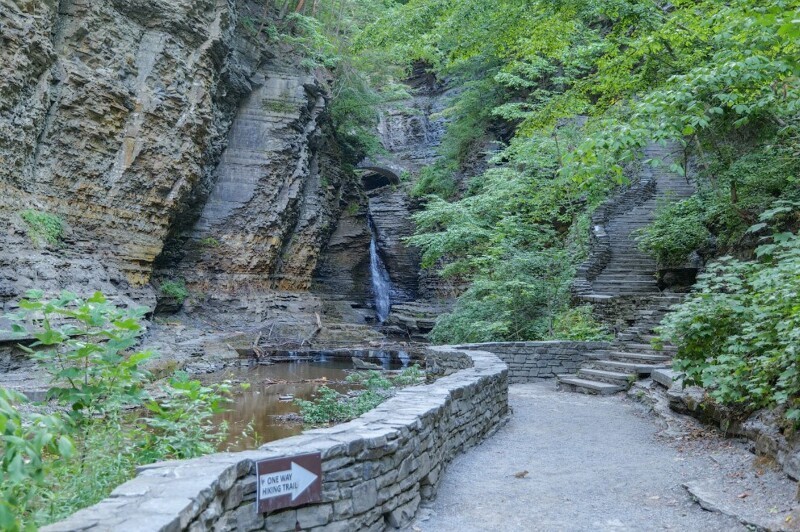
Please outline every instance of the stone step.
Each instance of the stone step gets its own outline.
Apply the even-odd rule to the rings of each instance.
[[[642,286],[646,286],[648,287],[657,285],[656,280],[655,279],[635,280],[628,278],[623,278],[619,279],[606,277],[601,274],[593,283],[596,287],[597,285],[614,286],[633,287]]]
[[[662,355],[647,353],[640,353],[621,351],[612,351],[610,352],[606,352],[608,359],[624,362],[637,363],[665,363],[671,361],[671,357],[667,355]]]
[[[648,275],[644,274],[608,274],[604,273],[595,280],[597,281],[617,281],[625,283],[626,282],[641,282],[654,283],[656,282],[653,274]]]
[[[623,373],[629,373],[636,374],[640,376],[649,376],[653,370],[658,369],[670,368],[669,364],[656,364],[636,363],[608,360],[596,360],[588,363],[587,368],[618,372]]]
[[[636,248],[629,248],[619,245],[612,244],[610,245],[611,251],[611,259],[616,262],[625,263],[642,263],[651,264],[656,262],[654,258]]]
[[[652,344],[636,343],[627,343],[624,348],[634,351],[638,352],[667,353],[677,353],[678,349],[676,346],[668,345],[663,346],[663,348],[659,350],[655,349]]]
[[[647,285],[607,283],[601,282],[593,282],[593,292],[601,294],[630,295],[657,295],[659,292],[658,286],[654,283]]]
[[[598,395],[611,395],[626,390],[627,386],[618,385],[583,379],[573,375],[563,375],[558,377],[558,389],[566,391]]]
[[[649,216],[643,213],[635,213],[630,215],[620,216],[611,219],[606,225],[606,229],[613,227],[643,227],[653,222],[656,216]]]
[[[597,276],[623,276],[628,275],[646,277],[649,279],[655,279],[656,271],[656,267],[632,266],[621,264],[614,264],[614,265],[603,270]]]
[[[654,269],[657,265],[656,261],[648,256],[642,254],[639,256],[633,256],[634,252],[619,249],[612,247],[610,260],[611,262],[610,266],[622,266],[639,265]]]
[[[639,335],[639,339],[644,343],[649,343],[652,345],[653,340],[654,341],[661,341],[661,337],[655,334],[652,334],[644,333]],[[667,346],[671,344],[665,344]]]
[[[654,271],[657,266],[657,261],[650,259],[633,259],[625,256],[615,255],[612,253],[609,264],[608,264],[607,268],[646,268]]]
[[[618,255],[613,251],[608,264],[600,273],[621,273],[633,271],[640,271],[650,275],[654,275],[658,268],[658,264],[654,261],[649,259],[636,260],[626,259],[624,255]]]
[[[651,373],[651,377],[654,381],[668,389],[675,385],[681,388],[682,384],[681,374],[670,369],[658,369],[660,370],[655,370]]]
[[[636,380],[636,375],[634,374],[584,368],[581,368],[578,372],[577,377],[586,380],[590,380],[629,387],[630,383]]]
[[[606,284],[610,286],[616,285],[623,286],[627,286],[646,285],[648,286],[656,284],[656,279],[652,277],[648,279],[636,281],[627,281],[616,279],[608,279],[601,273],[594,282],[597,283]]]
[[[616,287],[602,286],[593,286],[593,295],[606,295],[614,297],[627,296],[635,296],[654,295],[658,294],[658,290],[655,286],[651,288],[643,287],[636,287],[626,288],[615,286]]]
[[[612,269],[607,269],[602,271],[600,275],[617,276],[622,276],[626,275],[646,277],[653,279],[655,278],[655,270],[643,269],[636,269],[618,268]]]

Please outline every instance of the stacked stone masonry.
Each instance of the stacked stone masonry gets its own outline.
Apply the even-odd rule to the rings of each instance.
[[[484,350],[493,353],[507,364],[510,384],[526,383],[539,379],[549,379],[565,373],[576,372],[584,362],[591,358],[590,353],[611,348],[610,344],[605,342],[545,341],[543,342],[525,342],[470,344],[458,346],[459,349],[478,350]]]
[[[282,531],[307,530],[344,531],[360,530],[379,531],[408,525],[421,502],[433,498],[443,471],[454,456],[481,442],[501,425],[508,416],[508,369],[501,359],[489,352],[460,350],[455,348],[430,348],[429,363],[441,377],[432,384],[404,389],[384,404],[353,421],[335,427],[307,431],[302,435],[271,443],[256,451],[217,454],[193,460],[166,462],[140,468],[138,476],[114,490],[110,497],[62,522],[46,527],[44,531],[111,530],[119,532],[152,530],[165,531],[191,530],[245,531],[258,530]],[[255,511],[256,488],[255,461],[315,452],[322,453],[323,488],[322,502],[263,516]]]

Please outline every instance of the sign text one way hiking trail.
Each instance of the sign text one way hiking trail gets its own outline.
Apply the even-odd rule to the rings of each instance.
[[[321,454],[317,453],[263,460],[256,463],[258,508],[259,513],[269,513],[280,509],[294,507],[321,501],[322,483]]]

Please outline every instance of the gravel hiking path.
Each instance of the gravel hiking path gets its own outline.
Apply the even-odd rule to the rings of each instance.
[[[456,458],[447,469],[434,502],[421,509],[416,520],[408,529],[416,532],[531,531],[638,531],[662,530],[731,532],[748,529],[732,517],[703,510],[692,498],[682,484],[696,481],[725,483],[732,469],[717,457],[722,453],[741,466],[752,468],[753,458],[741,444],[734,444],[709,432],[698,438],[662,434],[656,417],[646,412],[643,406],[622,396],[601,397],[557,392],[551,382],[510,386],[510,400],[515,412],[510,421],[485,443]],[[793,483],[786,481],[784,488],[790,489]]]

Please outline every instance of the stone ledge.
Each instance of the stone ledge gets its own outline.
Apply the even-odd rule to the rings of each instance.
[[[737,417],[734,411],[709,399],[705,390],[695,386],[686,387],[682,385],[673,385],[667,392],[670,409],[680,414],[689,415],[703,422],[720,428],[726,435],[746,438],[753,443],[756,454],[773,458],[785,473],[794,480],[800,480],[800,435],[792,431],[783,430],[784,423],[778,411],[765,409],[754,412],[745,419]]]
[[[434,497],[443,470],[454,456],[479,443],[505,421],[508,415],[508,367],[493,353],[445,347],[428,349],[430,363],[450,373],[431,384],[400,390],[397,395],[375,409],[350,422],[332,427],[306,431],[302,435],[273,442],[255,451],[216,454],[192,460],[164,462],[141,467],[136,478],[120,486],[105,500],[43,530],[53,532],[93,530],[98,531],[260,530],[293,531],[299,526],[304,530],[382,530],[406,525],[414,515],[420,502]],[[255,511],[255,461],[263,459],[281,457],[320,451],[323,461],[323,501],[317,503],[264,516]]]

